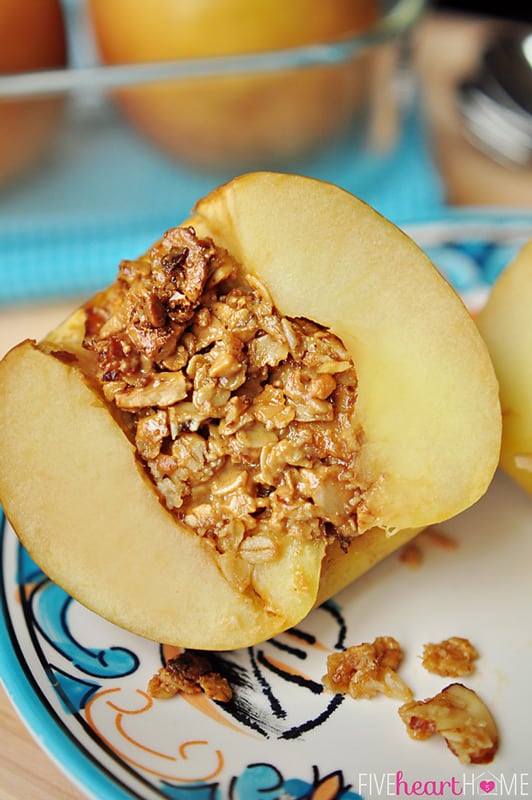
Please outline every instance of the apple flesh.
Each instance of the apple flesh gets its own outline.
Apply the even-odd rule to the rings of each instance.
[[[520,251],[514,260],[501,274],[496,282],[485,306],[476,320],[481,333],[487,343],[500,385],[500,396],[503,419],[503,428],[500,461],[502,468],[528,492],[532,493],[532,283],[532,239]]]
[[[332,184],[292,175],[254,173],[235,179],[199,202],[189,223],[233,255],[244,270],[253,273],[267,285],[277,308],[283,315],[305,317],[331,329],[343,342],[353,358],[358,378],[358,399],[352,424],[364,431],[359,464],[362,485],[368,486],[359,515],[361,533],[345,553],[340,546],[287,534],[276,560],[254,565],[253,588],[242,593],[229,584],[218,567],[213,549],[165,508],[119,421],[95,384],[82,344],[86,314],[82,308],[39,344],[24,341],[0,362],[0,497],[7,515],[30,554],[49,576],[85,605],[121,626],[150,639],[200,649],[232,649],[257,643],[299,622],[317,604],[333,594],[429,524],[443,520],[470,506],[487,490],[498,461],[501,425],[497,384],[485,344],[460,299],[410,239],[362,202]]]

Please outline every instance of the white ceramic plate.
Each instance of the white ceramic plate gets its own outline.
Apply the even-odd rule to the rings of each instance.
[[[447,550],[427,538],[419,542],[424,561],[414,570],[394,554],[291,631],[259,646],[217,657],[220,669],[231,679],[234,701],[223,706],[199,696],[152,702],[146,692],[148,681],[171,651],[126,633],[84,609],[44,576],[21,547],[8,523],[2,520],[0,589],[5,623],[0,633],[0,673],[6,690],[39,743],[78,786],[94,800],[170,798],[176,800],[353,800],[386,797],[529,797],[532,793],[532,761],[530,739],[532,648],[530,613],[532,609],[532,499],[502,474],[498,474],[485,497],[470,510],[437,528],[457,544]],[[429,674],[420,663],[423,644],[453,636],[467,636],[480,653],[476,672],[461,681],[478,693],[492,710],[500,728],[501,746],[492,764],[463,766],[437,735],[424,742],[410,740],[397,712],[400,702],[382,696],[359,701],[325,692],[322,683],[328,652],[385,635],[396,637],[406,653],[400,674],[419,699],[434,695],[453,680]],[[481,304],[491,281],[532,230],[524,221],[476,218],[419,225],[409,231],[459,287],[473,308]]]

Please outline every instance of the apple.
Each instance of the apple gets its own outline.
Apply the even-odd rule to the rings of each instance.
[[[2,0],[0,18],[0,73],[5,74],[64,67],[67,59],[65,30],[60,0]],[[8,180],[33,163],[45,149],[60,123],[62,110],[64,103],[62,98],[47,97],[36,99],[0,100],[0,120],[2,131],[0,142],[0,182]]]
[[[314,67],[280,72],[194,79],[133,87],[115,94],[123,110],[138,129],[165,151],[197,166],[207,168],[249,167],[297,157],[328,140],[331,135],[342,129],[360,107],[369,83],[367,70],[368,54],[364,53],[349,64]],[[148,4],[140,0],[90,0],[88,7],[96,42],[104,63],[115,64],[229,55],[268,51],[327,41],[356,34],[372,26],[381,14],[377,0],[331,0],[321,3],[310,0],[292,0],[288,4],[263,0],[153,0]]]
[[[532,493],[532,283],[532,239],[522,247],[515,258],[499,276],[485,306],[477,317],[478,327],[488,346],[499,382],[503,422],[502,440],[500,462],[503,469],[528,492]]]
[[[33,558],[52,579],[86,606],[123,627],[154,640],[192,648],[228,650],[260,642],[299,622],[316,604],[331,596],[426,526],[455,515],[475,502],[487,490],[498,462],[501,425],[497,383],[485,344],[461,300],[419,248],[399,229],[357,198],[332,184],[290,174],[250,173],[225,184],[200,201],[186,224],[230,253],[245,276],[265,284],[279,313],[292,319],[307,318],[339,337],[353,361],[357,377],[357,398],[353,414],[347,417],[359,482],[358,533],[347,548],[339,539],[329,544],[323,536],[305,537],[295,525],[279,539],[276,557],[255,562],[250,586],[239,590],[224,574],[220,554],[167,507],[140,460],[123,413],[104,394],[95,376],[94,354],[82,345],[94,300],[78,310],[40,343],[26,341],[11,350],[0,364],[0,497],[9,520]],[[154,264],[159,245],[137,262],[144,271]]]

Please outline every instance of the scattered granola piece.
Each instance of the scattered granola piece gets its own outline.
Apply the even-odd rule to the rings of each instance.
[[[422,740],[429,738],[435,733],[439,733],[445,740],[449,748],[463,764],[485,764],[492,761],[498,748],[499,738],[497,726],[488,708],[474,691],[458,683],[452,683],[434,697],[421,701],[413,700],[402,705],[397,711],[405,724],[411,738]]]
[[[179,693],[188,694],[198,694],[203,692],[211,699],[227,703],[233,696],[232,690],[227,680],[214,670],[208,656],[196,652],[187,650],[176,657],[169,659],[165,666],[161,667],[148,684],[148,695],[158,699],[170,698]]]
[[[411,543],[403,547],[399,555],[400,561],[410,568],[413,569],[418,569],[421,565],[423,561],[423,555],[419,546],[415,543]]]
[[[420,534],[420,538],[421,538],[428,543],[440,549],[449,550],[454,550],[458,548],[458,542],[450,536],[434,527],[429,527]]]
[[[422,665],[430,672],[447,677],[456,677],[473,674],[475,662],[479,655],[477,651],[467,638],[459,637],[451,637],[439,643],[428,643],[424,645]]]
[[[458,543],[453,538],[433,527],[429,527],[416,536],[415,540],[403,547],[399,555],[400,561],[411,569],[418,569],[421,565],[424,559],[424,549],[423,544],[440,549],[449,551],[454,550],[458,547]]]
[[[326,688],[336,693],[348,694],[355,699],[372,697],[380,693],[402,700],[409,700],[413,697],[411,690],[396,673],[403,659],[403,652],[397,641],[392,637],[377,637],[373,643],[364,643],[349,647],[345,651],[331,653],[327,659],[327,673],[322,679]]]

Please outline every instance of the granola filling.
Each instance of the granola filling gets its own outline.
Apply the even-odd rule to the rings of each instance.
[[[191,227],[170,229],[144,258],[121,262],[116,282],[87,305],[84,347],[96,355],[96,375],[107,401],[114,405],[166,507],[221,554],[229,577],[241,590],[249,584],[252,564],[274,558],[281,536],[338,539],[345,548],[357,533],[357,508],[362,492],[355,463],[360,439],[351,422],[356,399],[357,381],[353,362],[341,341],[327,330],[306,319],[282,317],[275,308],[265,286],[252,274],[244,274],[231,256],[208,239],[199,239]]]

